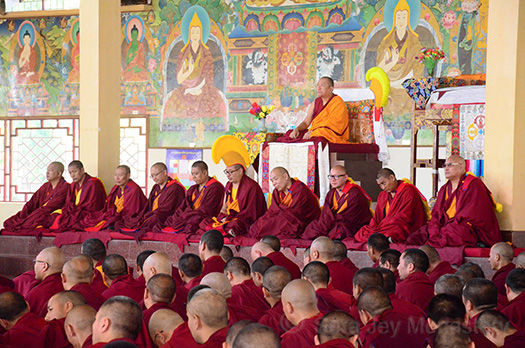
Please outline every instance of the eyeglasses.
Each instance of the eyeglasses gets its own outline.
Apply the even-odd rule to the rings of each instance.
[[[48,264],[48,262],[40,260],[33,260],[33,262],[34,264],[39,263],[41,263]]]
[[[449,168],[455,165],[459,165],[461,163],[457,163],[457,162],[455,163],[444,163],[442,167],[445,168]]]
[[[229,170],[224,170],[223,173],[228,176],[231,175],[241,169],[242,168],[239,168],[234,170],[228,171]]]
[[[153,179],[157,177],[159,175],[165,171],[163,169],[163,171],[156,173],[151,173],[150,178]]]
[[[345,174],[343,175],[327,175],[327,177],[329,180],[336,179],[336,180],[342,177],[344,177],[347,175]]]

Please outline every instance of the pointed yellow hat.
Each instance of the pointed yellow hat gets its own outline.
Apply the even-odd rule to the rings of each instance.
[[[211,150],[212,160],[217,164],[222,160],[227,167],[231,166],[235,164],[239,164],[246,168],[251,164],[248,152],[243,142],[239,139],[233,136],[229,135],[225,135],[220,137],[216,140],[212,146]]]

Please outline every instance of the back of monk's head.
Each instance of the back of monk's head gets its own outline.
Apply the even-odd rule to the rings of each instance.
[[[51,162],[49,166],[50,166],[55,170],[60,173],[63,174],[64,170],[64,164],[60,162],[58,162],[54,161],[56,162]]]
[[[319,257],[326,260],[330,261],[334,259],[335,250],[335,246],[333,240],[324,236],[322,236],[315,239],[312,243],[310,247],[311,248],[310,252],[311,256],[315,252],[319,253]]]
[[[494,283],[486,279],[476,278],[469,281],[465,286],[462,294],[464,302],[470,301],[475,308],[479,310],[490,309],[495,308],[497,305],[498,293],[497,288]]]
[[[121,276],[128,274],[128,269],[126,260],[121,255],[115,254],[110,254],[104,258],[102,265],[102,269],[104,273],[109,279],[113,280]]]
[[[151,255],[155,253],[155,251],[153,250],[147,250],[143,251],[138,255],[136,259],[136,263],[140,270],[141,271],[143,271],[143,266],[147,258]]]
[[[114,296],[107,300],[98,311],[97,316],[109,318],[111,323],[113,332],[119,337],[124,337],[132,340],[136,339],[140,331],[142,323],[142,311],[138,303],[130,298],[125,296]]]
[[[271,235],[267,235],[262,238],[261,241],[271,246],[274,251],[280,251],[281,247],[281,244],[279,239],[275,236]]]
[[[49,274],[52,274],[61,272],[66,261],[64,254],[60,248],[54,247],[49,247],[42,250],[38,255],[36,259],[40,261],[46,262],[49,266]]]
[[[70,168],[72,167],[80,170],[81,169],[85,168],[84,167],[82,162],[78,160],[74,160],[69,163],[68,168]]]
[[[322,344],[335,339],[342,339],[348,341],[352,337],[359,334],[359,325],[355,319],[347,313],[342,311],[335,311],[324,315],[319,324],[317,333],[319,341]]]
[[[438,326],[446,322],[452,322],[461,323],[464,321],[466,312],[465,307],[461,299],[456,296],[447,294],[440,294],[433,297],[429,303],[428,312],[428,317]]]
[[[387,310],[392,309],[392,305],[388,296],[384,289],[380,287],[371,287],[363,291],[359,296],[357,305],[359,311],[365,311],[369,313],[373,318],[381,314]]]
[[[462,281],[465,284],[472,279],[477,278],[485,278],[484,272],[478,264],[471,262],[467,262],[459,267],[457,272],[455,273]]]
[[[439,327],[434,337],[434,348],[466,348],[470,347],[471,339],[468,331],[464,327],[459,324],[455,323],[445,323]]]
[[[135,344],[130,342],[122,341],[113,341],[115,342],[111,342],[104,345],[104,348],[140,348]]]
[[[345,244],[338,240],[334,240],[334,260],[339,261],[340,261],[346,258],[347,256],[347,248]]]
[[[390,270],[385,268],[380,267],[376,269],[381,273],[383,280],[383,287],[387,294],[394,294],[396,290],[396,278],[394,273]]]
[[[195,286],[188,291],[187,299],[187,303],[189,303],[196,293],[204,289],[212,289],[210,286],[202,284],[198,284],[200,285]]]
[[[267,257],[262,256],[262,257],[257,258],[252,264],[251,268],[251,272],[260,274],[263,276],[268,269],[274,265],[272,261]]]
[[[244,276],[250,276],[250,266],[246,260],[244,258],[240,257],[233,257],[227,262],[224,268],[224,273],[229,272],[233,274],[233,275]]]
[[[253,323],[252,321],[246,320],[242,320],[235,323],[229,328],[225,343],[226,343],[229,348],[233,347],[233,343],[241,330],[248,325]]]
[[[181,256],[178,263],[178,267],[187,277],[194,278],[200,276],[202,273],[202,266],[203,268],[202,262],[199,256],[195,254],[190,253],[186,253]]]
[[[388,249],[384,251],[380,254],[379,260],[379,264],[382,265],[386,265],[387,262],[396,270],[400,260],[401,254],[402,253],[395,249]]]
[[[484,332],[486,328],[494,328],[504,333],[506,333],[515,328],[504,314],[496,310],[486,310],[481,313],[478,318],[476,322],[476,327],[482,332]]]
[[[305,279],[307,278],[314,286],[322,286],[326,287],[328,285],[330,278],[330,273],[328,267],[324,263],[317,261],[312,261],[303,268],[302,274],[302,278]]]
[[[353,280],[353,285],[358,286],[363,290],[372,287],[383,287],[383,277],[380,272],[376,269],[370,267],[366,267],[359,270],[355,273]]]
[[[243,328],[238,334],[233,344],[233,348],[280,348],[280,340],[275,331],[268,327],[264,325],[256,323],[252,323]]]
[[[80,305],[74,307],[69,313],[68,311],[65,321],[65,325],[70,325],[74,327],[75,331],[88,332],[91,334],[92,329],[92,325],[95,320],[96,312],[91,306],[87,305]]]
[[[228,322],[228,308],[225,298],[213,289],[201,289],[192,297],[187,306],[188,317],[195,316],[199,317],[203,324],[210,328],[219,329],[226,327]]]
[[[434,292],[436,295],[441,294],[448,294],[456,296],[461,299],[464,284],[458,276],[450,274],[446,274],[439,277],[434,285]]]
[[[94,270],[92,260],[87,256],[82,254],[71,259],[70,261],[66,262],[63,268],[63,274],[65,274],[68,282],[72,284],[85,283],[90,283],[92,282]]]
[[[56,294],[51,298],[57,303],[63,306],[67,304],[67,303],[71,303],[72,307],[73,307],[86,304],[86,301],[83,295],[76,291],[70,290],[66,290],[68,291],[63,291]]]
[[[203,277],[199,285],[205,285],[215,290],[220,294],[227,299],[231,297],[232,287],[231,283],[226,276],[222,273],[212,272]]]
[[[271,297],[277,299],[281,297],[281,294],[286,285],[292,281],[292,277],[290,272],[285,268],[281,266],[273,266],[268,269],[264,275],[263,280],[263,285],[268,291]]]
[[[511,263],[514,257],[514,254],[513,249],[511,245],[505,242],[501,242],[494,244],[491,249],[491,250],[494,254],[498,254],[505,262],[510,263]]]
[[[147,284],[147,288],[152,300],[157,303],[164,303],[168,304],[172,302],[174,296],[176,291],[176,286],[175,282],[171,276],[166,274],[157,274],[150,278]]]
[[[91,238],[84,241],[81,248],[81,253],[87,255],[97,262],[103,260],[106,256],[106,248],[104,244],[100,239],[96,238]]]
[[[396,176],[393,170],[390,169],[385,167],[378,171],[377,176],[376,174],[376,179],[385,178],[387,179],[391,177],[389,176],[394,176],[394,180]]]
[[[425,273],[428,269],[430,265],[429,260],[426,254],[422,251],[418,249],[406,249],[401,256],[404,260],[406,265],[413,264],[414,266],[414,271],[417,271]]]
[[[292,280],[292,281],[286,285],[282,292],[282,300],[283,306],[289,303],[298,311],[317,311],[317,300],[315,291],[312,285],[308,281],[301,279]]]
[[[390,248],[390,244],[387,237],[384,234],[380,233],[374,233],[368,238],[367,242],[367,246],[370,247],[374,248],[376,252],[381,253],[385,251]]]
[[[440,256],[436,249],[431,246],[427,245],[424,245],[420,247],[419,250],[423,251],[427,256],[429,260],[430,264],[435,264],[440,262],[441,260]]]
[[[525,269],[521,268],[517,268],[509,272],[509,273],[506,278],[505,283],[510,289],[510,290],[516,294],[520,294],[525,291]]]
[[[166,332],[164,333],[172,332],[184,322],[180,315],[173,311],[168,309],[159,309],[151,316],[148,329],[151,337],[154,339],[157,333]]]
[[[226,262],[233,257],[233,253],[231,249],[227,246],[223,246],[220,253],[221,258]]]
[[[516,258],[515,263],[516,267],[521,268],[525,268],[525,251],[522,251]]]
[[[13,322],[19,318],[29,310],[26,302],[23,296],[16,292],[6,292],[0,295],[0,318],[9,322]]]
[[[156,252],[147,257],[143,265],[143,270],[148,268],[153,268],[156,270],[156,274],[162,273],[163,274],[167,274],[172,275],[172,266],[170,258],[168,255],[162,252]],[[197,256],[198,262],[201,262],[199,257]],[[180,257],[183,258],[185,254]],[[190,254],[195,256],[197,255]]]
[[[220,253],[221,250],[224,244],[224,238],[221,232],[220,232],[216,230],[210,230],[205,232],[202,236],[200,241],[201,245],[205,243],[207,247],[207,248],[210,252],[219,253]]]

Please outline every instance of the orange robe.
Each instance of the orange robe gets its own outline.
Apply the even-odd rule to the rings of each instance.
[[[318,137],[324,138],[331,143],[348,143],[349,137],[348,116],[348,112],[345,104],[341,97],[335,95],[323,106],[321,98],[317,98],[314,103],[314,117],[310,128],[311,134],[311,138]],[[319,108],[318,103],[322,107],[321,111],[316,112]]]

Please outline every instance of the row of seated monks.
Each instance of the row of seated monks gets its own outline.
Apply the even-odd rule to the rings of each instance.
[[[276,167],[269,174],[274,188],[268,208],[261,187],[247,175],[245,166],[239,162],[228,165],[224,171],[228,180],[226,187],[209,175],[207,164],[201,160],[192,164],[191,174],[195,184],[186,191],[179,181],[169,177],[165,163],[156,163],[151,168],[150,175],[155,182],[148,199],[130,176],[130,168],[124,165],[118,166],[115,172],[115,185],[107,197],[102,182],[86,173],[80,160],[71,162],[67,168],[74,183],[69,184],[63,179],[63,164],[55,162],[49,165],[47,173],[48,182],[41,187],[19,213],[4,222],[4,230],[25,234],[38,234],[46,232],[117,230],[140,238],[145,232],[159,232],[193,234],[201,235],[212,227],[231,237],[244,236],[259,239],[269,234],[282,239],[302,238],[312,240],[320,236],[364,242],[374,233],[383,233],[391,242],[421,245],[425,243],[437,247],[470,245],[488,247],[503,241],[495,213],[495,203],[490,192],[480,179],[465,171],[465,161],[460,156],[451,156],[445,162],[445,175],[448,181],[440,190],[435,204],[431,213],[425,198],[416,187],[406,180],[398,180],[392,170],[384,168],[377,173],[377,183],[383,191],[379,195],[375,212],[370,210],[371,200],[365,191],[348,176],[345,167],[336,166],[331,169],[329,176],[331,187],[321,209],[318,199],[304,183],[292,177],[284,167]]]
[[[525,251],[514,260],[513,248],[507,243],[496,243],[491,249],[488,261],[495,272],[491,280],[487,279],[479,265],[472,263],[463,264],[457,269],[441,259],[436,249],[428,245],[400,252],[391,248],[388,238],[380,233],[371,234],[367,242],[368,254],[374,266],[358,269],[348,257],[346,246],[325,236],[317,237],[305,252],[302,270],[281,252],[280,240],[274,236],[266,236],[254,244],[250,251],[251,264],[224,245],[224,237],[219,230],[209,230],[202,235],[198,248],[199,255],[185,252],[175,261],[166,253],[144,250],[136,258],[136,279],[123,256],[109,253],[100,239],[92,238],[84,242],[78,255],[67,260],[62,250],[55,247],[44,248],[34,259],[34,269],[12,279],[0,277],[0,347],[42,347],[46,348],[85,347],[225,347],[244,348],[360,347],[393,348],[400,347],[473,348],[494,347],[517,348],[525,345]]]

